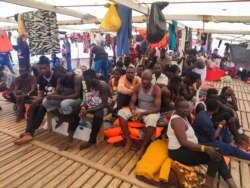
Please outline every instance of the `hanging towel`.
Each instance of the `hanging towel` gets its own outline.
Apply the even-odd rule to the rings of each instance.
[[[175,50],[176,46],[176,33],[177,23],[174,19],[172,22],[172,24],[169,24],[169,32],[170,36],[169,43],[169,49],[171,50]]]
[[[152,3],[148,21],[147,26],[147,40],[151,43],[156,43],[160,41],[165,35],[167,26],[166,27],[166,22],[164,14],[161,11],[170,3],[166,2],[155,2],[157,3]]]
[[[18,32],[19,36],[24,37],[28,37],[28,32],[27,34],[23,19],[23,15],[22,14],[18,14],[18,20],[17,18],[18,28]]]
[[[129,39],[132,35],[132,10],[122,5],[117,5],[117,10],[121,19],[122,23],[120,30],[117,33],[117,56],[121,56],[124,55],[129,56],[130,51],[129,50]]]
[[[45,54],[60,53],[60,49],[59,34],[57,22],[56,13],[44,10],[37,10],[39,11],[34,11],[23,13],[23,19],[25,26],[26,29],[28,33],[30,51],[31,55],[40,55]]]
[[[14,49],[13,48],[11,44],[7,35],[6,31],[0,30],[0,51],[1,53],[5,53],[10,51]]]

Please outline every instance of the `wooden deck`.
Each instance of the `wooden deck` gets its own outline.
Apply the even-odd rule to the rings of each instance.
[[[62,144],[66,137],[55,133],[45,131],[41,129],[37,131],[35,138],[31,143],[21,146],[14,146],[13,141],[24,131],[26,124],[25,120],[17,124],[15,121],[12,105],[1,100],[0,103],[3,109],[0,113],[0,187],[12,188],[17,187],[29,188],[32,187],[70,187],[74,188],[79,187],[87,187],[85,188],[95,187],[99,188],[104,187],[114,188],[119,187],[124,188],[153,187],[135,179],[133,171],[137,160],[134,150],[124,154],[121,147],[115,147],[104,142],[97,146],[83,151],[78,150],[80,141],[70,151],[59,151],[56,147]],[[238,100],[240,109],[239,114],[243,126],[247,134],[250,134],[250,87],[237,79],[230,86],[235,90]],[[230,164],[230,168],[233,176],[239,187],[250,188],[250,167],[248,163],[232,159]],[[221,89],[225,84],[218,82],[208,82]],[[225,187],[225,183],[219,180],[215,187]]]

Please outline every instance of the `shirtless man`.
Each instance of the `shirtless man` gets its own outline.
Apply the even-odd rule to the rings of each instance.
[[[141,146],[137,154],[140,159],[145,152],[147,147],[156,128],[157,122],[160,117],[161,97],[161,91],[158,86],[151,83],[152,79],[152,71],[147,70],[142,73],[142,83],[135,86],[128,109],[123,109],[119,110],[118,114],[120,123],[123,133],[126,138],[125,152],[129,151],[133,143],[129,133],[127,121],[131,118],[135,121],[140,121],[142,120],[145,124],[146,128],[146,132],[145,137]],[[139,104],[136,106],[136,102]]]
[[[165,86],[161,88],[162,96],[162,103],[161,108],[162,106],[162,111],[165,112],[172,110],[175,108],[175,101],[176,101],[181,97],[180,90],[182,86],[182,81],[181,77],[177,76],[173,76],[170,80],[167,86]]]

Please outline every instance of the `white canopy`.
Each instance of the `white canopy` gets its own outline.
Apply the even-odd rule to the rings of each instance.
[[[237,34],[250,35],[250,1],[219,0],[169,0],[169,4],[163,11],[169,21],[173,19],[178,21],[179,25],[186,26],[196,29],[203,29],[207,32],[229,34]],[[73,30],[84,30],[97,29],[100,27],[94,23],[103,18],[107,10],[103,5],[110,2],[106,0],[69,0],[65,1],[59,0],[1,0],[0,5],[1,9],[0,14],[0,27],[7,26],[17,26],[13,18],[14,14],[37,9],[48,9],[57,12],[58,21],[78,21],[78,24],[69,25],[67,22],[63,22],[66,26],[59,26],[66,31],[68,29]],[[133,12],[133,21],[145,22],[145,19],[142,19],[144,15],[148,13],[151,3],[156,2],[155,0],[128,0],[124,1],[120,0],[113,0],[111,1],[123,4],[134,9]],[[141,26],[145,27],[145,24],[138,24],[134,23],[135,27]],[[239,22],[237,23],[227,23],[229,22]],[[85,22],[89,24],[81,24]],[[208,23],[202,21],[209,21]]]

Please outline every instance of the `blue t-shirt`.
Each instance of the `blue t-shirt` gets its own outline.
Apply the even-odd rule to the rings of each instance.
[[[197,114],[193,124],[193,127],[199,143],[205,143],[210,142],[213,140],[209,137],[211,137],[215,134],[215,130],[214,125],[207,111],[202,111]]]

